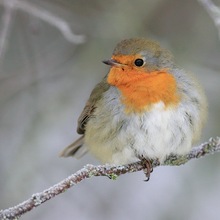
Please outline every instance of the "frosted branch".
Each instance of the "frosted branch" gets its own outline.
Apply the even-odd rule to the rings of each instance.
[[[64,192],[68,189],[79,183],[83,180],[90,178],[94,176],[106,176],[111,179],[115,179],[119,176],[123,174],[135,172],[139,171],[144,169],[141,162],[137,162],[130,164],[121,166],[105,165],[100,165],[96,166],[92,165],[87,165],[83,168],[55,185],[39,193],[33,194],[31,198],[13,207],[0,211],[0,219],[5,220],[18,219],[22,215],[45,202],[58,195]],[[193,148],[189,154],[182,156],[169,156],[166,160],[163,165],[179,165],[184,164],[192,159],[196,158],[200,158],[214,153],[220,152],[220,136],[215,138],[210,138],[209,141],[204,143],[197,147]],[[151,162],[154,168],[160,165],[157,160]]]
[[[215,5],[212,1],[213,0],[198,0],[203,6],[206,10],[212,19],[214,23],[218,30],[219,37],[220,39],[220,8]]]
[[[27,1],[19,0],[0,0],[0,4],[3,4],[3,6],[9,5],[13,6],[13,9],[18,9],[30,14],[31,15],[43,20],[53,26],[54,26],[59,29],[65,38],[69,41],[76,44],[80,44],[85,42],[85,36],[83,35],[77,35],[73,33],[69,25],[66,21],[59,17],[53,14],[47,10],[45,10],[42,8],[38,7],[31,3]]]

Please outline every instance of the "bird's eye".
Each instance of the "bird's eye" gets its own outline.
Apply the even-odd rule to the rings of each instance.
[[[135,60],[134,64],[139,67],[143,66],[144,62],[144,60],[139,58]]]

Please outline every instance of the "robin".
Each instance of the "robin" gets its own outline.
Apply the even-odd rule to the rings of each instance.
[[[77,132],[82,136],[72,144],[66,148],[61,152],[61,156],[66,157],[71,156],[80,157],[85,154],[88,150],[104,163],[120,165],[131,163],[140,160],[146,165],[146,170],[145,174],[149,178],[152,168],[151,161],[156,159],[162,164],[169,155],[183,155],[188,153],[199,138],[204,124],[207,112],[207,105],[204,93],[200,85],[191,74],[180,68],[176,65],[170,52],[162,47],[156,42],[146,39],[138,38],[124,40],[118,43],[115,48],[111,59],[102,62],[110,66],[109,72],[100,83],[95,86],[78,120],[78,125]]]

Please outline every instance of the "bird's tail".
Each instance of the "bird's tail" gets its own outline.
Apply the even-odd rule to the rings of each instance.
[[[88,150],[86,148],[84,145],[84,136],[82,136],[74,142],[68,146],[62,151],[60,152],[59,156],[62,157],[66,157],[73,156],[77,158],[81,158],[84,154],[86,154]]]

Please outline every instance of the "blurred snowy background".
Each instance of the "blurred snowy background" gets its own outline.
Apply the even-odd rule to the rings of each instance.
[[[141,36],[160,41],[162,45],[172,51],[179,65],[194,73],[204,86],[208,97],[209,105],[209,118],[201,142],[206,140],[210,137],[220,135],[220,86],[220,40],[214,22],[205,9],[198,1],[187,0],[183,1],[167,0],[138,0],[134,1],[118,0],[107,1],[99,0],[88,1],[66,0],[0,0],[0,209],[8,208],[28,198],[34,193],[41,191],[56,183],[81,168],[88,163],[99,164],[89,153],[80,160],[59,158],[58,153],[78,136],[76,133],[77,119],[92,88],[106,73],[108,68],[101,61],[110,57],[115,44],[125,38]],[[86,180],[70,190],[23,216],[23,220],[70,219],[90,220],[131,219],[195,220],[202,219],[219,220],[220,212],[219,206],[220,202],[220,153],[198,160],[194,160],[181,167],[160,167],[155,169],[149,182],[143,182],[144,176],[142,172],[121,176],[115,182],[103,177]],[[220,7],[220,0],[213,2]]]

